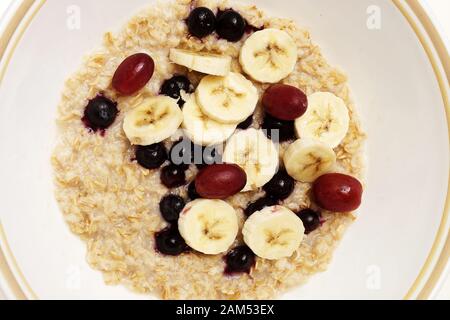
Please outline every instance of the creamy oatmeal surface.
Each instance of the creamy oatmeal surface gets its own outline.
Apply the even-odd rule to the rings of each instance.
[[[163,81],[175,74],[186,74],[195,85],[202,76],[169,62],[169,49],[177,47],[198,51],[202,50],[226,54],[233,57],[232,72],[242,72],[238,59],[241,46],[248,36],[236,43],[219,40],[213,35],[201,40],[189,36],[185,21],[193,5],[190,0],[179,0],[173,3],[154,5],[134,16],[119,34],[107,33],[104,38],[104,46],[97,52],[87,57],[81,69],[67,81],[58,111],[59,141],[52,158],[56,179],[56,197],[72,231],[80,236],[87,244],[87,260],[92,267],[101,271],[107,284],[122,284],[138,292],[156,294],[165,299],[260,299],[273,298],[286,289],[305,282],[310,275],[325,270],[329,264],[333,251],[344,232],[354,219],[354,215],[322,212],[323,226],[305,237],[301,245],[292,257],[274,261],[258,259],[250,274],[228,276],[224,274],[224,255],[209,256],[192,252],[175,257],[161,255],[155,251],[154,234],[167,226],[159,212],[159,201],[169,190],[160,183],[159,170],[150,171],[143,168],[134,161],[134,151],[122,129],[123,116],[146,97],[158,94]],[[312,42],[308,31],[298,27],[292,21],[268,16],[254,6],[232,5],[255,28],[274,28],[285,30],[295,41],[298,47],[299,58],[294,72],[282,82],[298,87],[308,94],[320,91],[332,92],[343,99],[350,111],[350,129],[342,144],[335,150],[338,159],[339,171],[362,179],[362,151],[364,136],[357,119],[349,93],[346,76],[337,69],[329,65],[322,55],[319,47]],[[118,65],[128,56],[138,52],[147,52],[155,61],[155,74],[144,90],[131,97],[119,97],[111,87],[111,80]],[[89,100],[100,92],[118,102],[119,114],[114,124],[104,135],[88,131],[80,119]],[[295,192],[281,204],[294,211],[308,207],[317,208],[309,199],[311,184],[296,182]],[[227,200],[238,211],[241,229],[244,222],[243,210],[250,202],[259,198],[263,191],[238,194]],[[196,1],[195,6],[205,6],[214,10],[231,8],[230,4],[224,1]],[[259,104],[253,126],[258,129],[263,115]],[[192,165],[187,174],[188,181],[194,179],[197,169]],[[169,191],[185,197],[187,186]],[[261,95],[268,86],[255,83]],[[243,243],[240,234],[235,244]],[[173,143],[166,141],[168,147]]]

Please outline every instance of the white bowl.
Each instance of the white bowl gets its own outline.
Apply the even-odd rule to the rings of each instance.
[[[308,284],[286,293],[287,299],[320,298],[395,299],[432,297],[443,275],[449,257],[449,114],[449,56],[429,17],[417,1],[357,0],[309,0],[289,1],[253,0],[273,16],[290,17],[311,30],[313,38],[321,47],[332,64],[340,65],[349,75],[351,88],[368,137],[368,185],[358,220],[349,230],[340,246],[328,271],[312,278]],[[107,0],[35,0],[22,0],[14,4],[0,30],[0,148],[2,155],[0,159],[0,271],[0,284],[8,298],[143,298],[120,287],[109,287],[104,284],[100,273],[93,270],[85,262],[85,246],[66,226],[53,198],[52,173],[49,160],[54,141],[54,123],[56,107],[64,81],[80,65],[82,56],[99,46],[104,32],[108,30],[118,30],[129,17],[152,0],[111,1]],[[68,15],[79,9],[81,16],[81,30],[70,30],[66,24]],[[381,29],[370,29],[366,22],[380,12]]]

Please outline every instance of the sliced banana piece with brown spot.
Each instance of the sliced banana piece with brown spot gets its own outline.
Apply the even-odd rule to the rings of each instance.
[[[306,113],[295,121],[296,132],[299,138],[309,138],[316,139],[325,143],[332,148],[337,147],[345,137],[349,129],[349,125],[350,121],[349,112],[343,100],[331,93],[325,92],[318,92],[308,96],[308,109]]]
[[[246,221],[242,231],[244,237],[244,241],[252,250],[258,256],[265,259],[274,260],[289,257],[298,249],[304,236],[305,229],[303,223],[299,217],[290,210],[282,206],[275,206],[271,207],[267,207],[260,211],[254,213]]]
[[[212,200],[200,199],[188,203],[181,213],[178,223],[178,227],[181,235],[189,246],[199,252],[212,255],[222,253],[228,250],[235,240],[239,230],[237,214],[233,208],[227,202],[220,200]]]
[[[231,72],[225,77],[207,76],[202,79],[196,91],[197,100],[202,111],[210,118],[222,123],[237,124],[248,118],[255,110],[259,98],[257,88],[241,74]]]
[[[269,182],[278,170],[279,166],[279,155],[277,147],[272,141],[268,139],[262,131],[251,128],[247,130],[237,132],[228,140],[223,155],[223,161],[227,163],[231,163],[239,165],[247,174],[247,184],[241,192],[255,190]]]
[[[297,47],[296,44],[289,34],[284,31],[276,29],[267,29],[256,32],[246,40],[241,50],[240,58],[240,62],[245,72],[255,80],[264,83],[276,83],[287,77],[294,70],[298,57]]]
[[[333,168],[336,163],[336,155],[332,148],[326,144],[317,140],[309,139],[300,139],[290,145],[284,154],[283,158],[285,167],[289,175],[298,181],[310,183],[314,181],[322,175],[329,172]]]
[[[183,116],[184,114],[183,127],[185,132],[189,139],[196,144],[205,146],[216,145],[227,140],[235,131],[238,125],[234,124],[224,124],[211,119],[203,113],[196,100],[195,95],[191,95],[187,100],[183,108]]]
[[[177,101],[171,98],[163,96],[157,96],[145,99],[141,104],[131,111],[125,116],[123,127],[125,133],[127,137],[133,145],[141,145],[145,146],[160,142],[168,138],[177,131],[183,120],[183,115],[177,103]]]
[[[219,55],[211,53],[199,52],[195,52],[187,50],[179,49],[171,49],[169,57],[171,61],[175,63],[186,67],[191,70],[211,75],[222,76],[226,76],[230,72],[232,60],[230,56]]]

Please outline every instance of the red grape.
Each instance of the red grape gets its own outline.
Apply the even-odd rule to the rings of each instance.
[[[307,111],[308,103],[307,96],[299,89],[292,86],[281,84],[276,84],[267,89],[264,94],[262,102],[265,109],[268,114],[280,120],[288,121],[292,121],[302,116]]]
[[[128,57],[120,64],[115,73],[112,82],[113,88],[120,94],[124,96],[132,95],[142,89],[150,80],[153,75],[155,66],[154,61],[150,56],[144,53],[139,53]]]
[[[197,192],[202,198],[211,199],[225,199],[241,191],[245,186],[247,182],[247,177],[245,171],[238,166],[233,164],[213,164],[200,171],[195,181],[195,185]]]
[[[342,174],[333,173],[331,174],[326,174],[318,178],[313,185],[313,191],[316,202],[322,208],[329,211],[338,212],[348,212],[356,210],[360,206],[363,190],[362,184],[356,179],[350,176]]]

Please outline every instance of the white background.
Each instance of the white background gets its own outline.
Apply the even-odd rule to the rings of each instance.
[[[430,7],[437,21],[446,37],[447,44],[449,44],[450,26],[450,1],[446,0],[420,0],[423,4]],[[450,300],[450,276],[443,286],[439,295],[438,294],[438,299],[443,299]],[[0,18],[4,12],[13,0],[0,0]],[[0,299],[3,297],[0,291]]]

